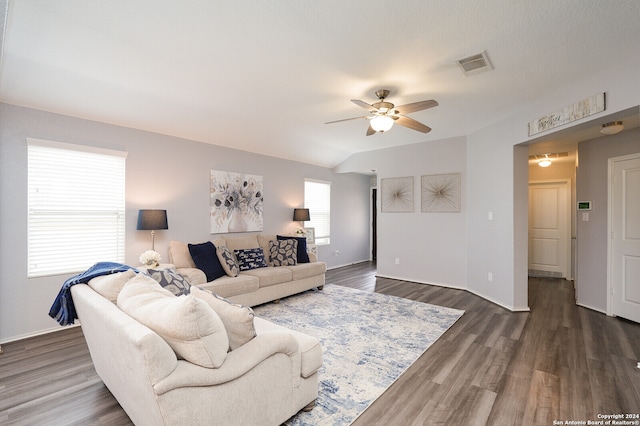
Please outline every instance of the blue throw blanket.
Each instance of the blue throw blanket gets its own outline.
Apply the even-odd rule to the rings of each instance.
[[[68,279],[64,282],[49,312],[49,316],[55,319],[61,326],[74,324],[74,320],[78,318],[76,312],[70,290],[71,286],[80,283],[87,283],[93,278],[104,275],[112,274],[120,272],[124,272],[130,269],[135,269],[127,265],[113,262],[98,262],[84,272]]]

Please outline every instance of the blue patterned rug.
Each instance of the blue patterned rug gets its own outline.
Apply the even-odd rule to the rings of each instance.
[[[286,424],[311,426],[348,425],[354,420],[376,399],[452,325],[461,317],[464,311],[413,301],[406,299],[329,284],[325,286],[323,291],[311,290],[282,300],[279,304],[270,303],[253,308],[256,315],[281,325],[320,338],[323,350],[323,365],[319,373],[320,389],[316,407],[310,412],[297,414]]]

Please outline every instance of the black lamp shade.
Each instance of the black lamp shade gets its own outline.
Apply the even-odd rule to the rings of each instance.
[[[139,210],[138,215],[137,230],[164,230],[168,229],[168,225],[167,216],[166,210]]]
[[[308,221],[310,220],[310,216],[309,209],[305,208],[295,208],[294,211],[293,216],[293,220],[296,221]]]

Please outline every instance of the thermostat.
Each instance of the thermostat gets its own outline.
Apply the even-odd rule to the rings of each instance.
[[[591,201],[580,201],[578,202],[577,203],[577,210],[591,210],[592,208],[592,206]]]

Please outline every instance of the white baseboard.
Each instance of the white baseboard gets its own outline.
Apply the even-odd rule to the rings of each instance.
[[[345,264],[330,266],[332,267],[327,267],[327,270],[331,270],[354,265],[367,262],[371,262],[370,261],[369,259],[365,260],[361,260]],[[320,261],[323,261],[321,258]]]
[[[447,288],[461,290],[466,291],[481,298],[499,306],[512,312],[529,312],[531,308],[527,307],[514,307],[493,299],[485,295],[465,287],[442,283],[437,283],[422,281],[411,278],[407,278],[395,276],[381,275],[377,275],[378,277],[397,280],[403,281],[414,282],[419,284],[432,285]]]
[[[601,313],[607,315],[607,312],[597,308],[581,303],[580,303],[576,301],[576,305],[589,309],[593,311]]]
[[[76,324],[68,326],[59,326],[34,332],[16,336],[7,339],[2,341],[0,341],[0,345],[30,338],[35,337],[42,335],[51,333],[65,330],[74,327],[80,327],[79,320],[76,320]]]
[[[449,284],[443,283],[426,282],[426,281],[417,280],[414,278],[409,278],[397,276],[383,275],[378,274],[375,276],[382,278],[397,280],[404,281],[412,282],[420,284],[431,285],[447,288],[461,290],[467,290],[467,288]]]

